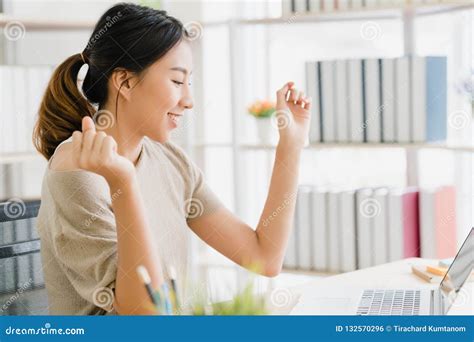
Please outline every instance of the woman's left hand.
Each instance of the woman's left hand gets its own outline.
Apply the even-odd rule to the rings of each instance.
[[[304,92],[299,91],[295,87],[293,82],[287,82],[282,88],[277,91],[277,100],[275,116],[272,120],[278,127],[280,137],[279,144],[299,148],[303,148],[308,138],[311,117],[310,113],[311,105],[311,98],[305,96]]]

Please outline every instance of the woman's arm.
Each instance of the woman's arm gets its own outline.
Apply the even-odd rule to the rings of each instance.
[[[115,293],[115,300],[114,305],[118,313],[127,315],[138,314],[155,314],[153,307],[142,282],[139,278],[136,271],[138,265],[144,265],[150,273],[153,287],[158,288],[163,280],[158,255],[152,244],[152,237],[150,229],[146,221],[143,202],[139,189],[134,166],[130,161],[117,153],[117,147],[114,139],[103,132],[96,132],[94,124],[91,118],[85,117],[82,123],[82,132],[76,131],[73,135],[73,151],[76,164],[79,168],[93,172],[103,176],[109,184],[113,209],[116,221],[117,241],[117,255],[118,260]]]
[[[276,116],[279,128],[280,138],[276,151],[275,161],[267,199],[256,230],[253,229],[225,208],[220,209],[213,213],[190,220],[189,225],[193,231],[212,247],[235,262],[245,267],[255,269],[266,276],[275,276],[280,272],[288,240],[293,222],[298,182],[299,164],[301,152],[309,132],[311,100],[295,89],[293,83],[289,82],[277,92],[277,111]]]

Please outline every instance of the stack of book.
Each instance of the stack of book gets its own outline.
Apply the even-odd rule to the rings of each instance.
[[[0,293],[10,293],[19,290],[24,291],[30,288],[40,287],[44,287],[44,278],[42,270],[40,253],[25,255],[4,259],[0,259]],[[35,227],[36,223],[36,218],[6,222],[2,223],[0,229],[0,245],[7,245],[11,244],[39,238]]]
[[[438,258],[453,257],[456,251],[456,211],[454,186],[446,186],[430,189],[402,188],[367,188],[352,190],[325,189],[312,186],[301,186],[298,190],[294,222],[294,228],[291,233],[283,267],[329,272],[345,272],[411,257]]]
[[[282,0],[282,12],[284,17],[297,14],[312,13],[312,14],[330,12],[349,10],[371,9],[384,8],[391,8],[408,5],[438,4],[443,3],[449,3],[451,0]]]
[[[306,71],[307,93],[313,98],[312,117],[309,140],[312,143],[324,142],[359,143],[378,143],[382,142],[393,143],[430,142],[447,140],[447,62],[446,57],[431,56],[430,57],[412,57],[317,61],[306,63]]]
[[[52,73],[52,67],[46,66],[14,66],[0,65],[0,118],[0,153],[6,153],[27,152],[34,151],[34,147],[32,141],[32,133],[41,100]]]

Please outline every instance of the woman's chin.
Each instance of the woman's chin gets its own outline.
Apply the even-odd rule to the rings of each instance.
[[[158,134],[154,133],[152,134],[147,134],[147,137],[151,139],[160,143],[164,143],[168,141],[170,138],[170,132],[166,132]]]

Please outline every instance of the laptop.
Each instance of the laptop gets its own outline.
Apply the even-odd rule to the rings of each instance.
[[[354,315],[446,315],[465,284],[470,277],[474,266],[474,228],[472,228],[438,287],[434,289],[419,289],[413,288],[407,289],[383,289],[345,288],[340,291],[331,291],[336,297],[329,295],[324,297],[315,294],[300,301],[290,314],[294,315],[317,314],[330,315],[335,314]]]

